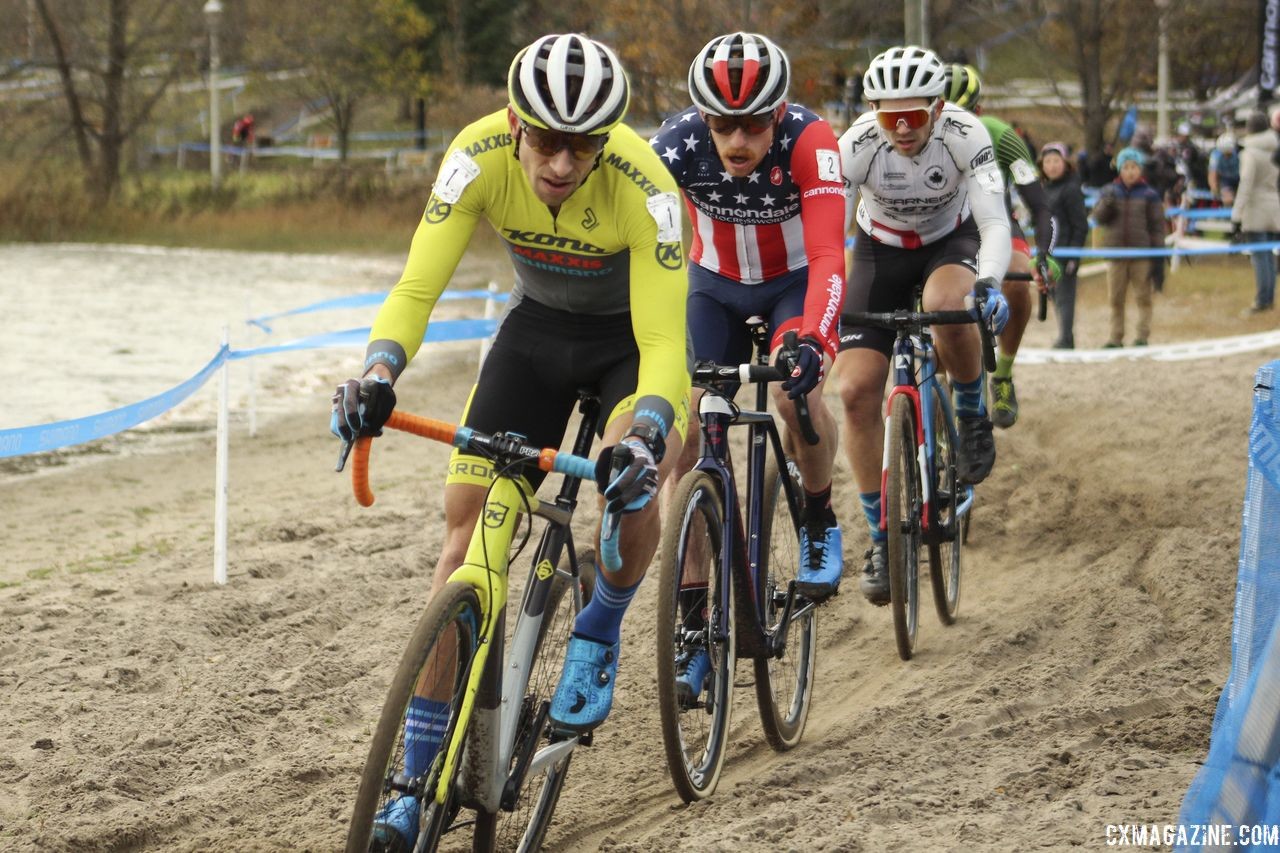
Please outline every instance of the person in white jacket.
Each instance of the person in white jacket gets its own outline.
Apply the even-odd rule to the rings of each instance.
[[[1250,116],[1246,128],[1247,134],[1240,143],[1240,182],[1232,210],[1233,236],[1248,242],[1272,242],[1280,240],[1280,190],[1277,183],[1280,171],[1272,161],[1280,142],[1276,132],[1269,128],[1266,116],[1259,111]],[[1248,313],[1274,310],[1276,276],[1275,254],[1269,249],[1251,253],[1256,285],[1255,300]]]

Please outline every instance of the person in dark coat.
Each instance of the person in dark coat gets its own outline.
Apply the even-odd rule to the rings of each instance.
[[[1082,188],[1066,143],[1050,142],[1042,148],[1039,159],[1042,181],[1051,211],[1057,224],[1057,247],[1083,247],[1089,232]],[[1062,274],[1052,292],[1058,323],[1058,336],[1053,348],[1074,349],[1074,314],[1079,258],[1066,258],[1062,265]]]
[[[1133,148],[1126,148],[1117,153],[1116,163],[1121,176],[1102,190],[1093,211],[1094,221],[1103,228],[1104,246],[1123,248],[1163,248],[1165,232],[1163,206],[1160,196],[1143,178],[1144,159],[1141,152]],[[1159,290],[1164,278],[1164,257],[1158,256],[1149,258],[1115,258],[1108,262],[1108,288],[1111,307],[1110,336],[1104,348],[1123,347],[1126,293],[1130,289],[1134,290],[1138,311],[1137,328],[1133,346],[1147,346],[1151,328],[1153,290]]]

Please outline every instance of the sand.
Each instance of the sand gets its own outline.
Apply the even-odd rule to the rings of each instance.
[[[861,600],[854,581],[819,613],[818,680],[805,738],[795,750],[781,755],[767,747],[752,699],[749,664],[740,663],[731,751],[719,791],[709,802],[685,807],[675,795],[664,764],[654,696],[654,582],[646,583],[626,619],[616,710],[591,747],[578,753],[548,843],[560,850],[1002,850],[1103,848],[1107,824],[1174,822],[1185,789],[1206,753],[1213,709],[1227,671],[1253,371],[1274,352],[1195,362],[1024,366],[1017,371],[1024,419],[998,437],[999,467],[979,492],[957,625],[943,629],[924,595],[917,658],[904,664],[895,653],[890,614]],[[399,435],[380,441],[373,460],[377,505],[361,510],[332,468],[337,444],[327,433],[327,399],[314,392],[263,423],[255,439],[238,422],[231,443],[230,583],[212,585],[214,444],[207,417],[188,432],[124,437],[71,453],[80,464],[9,467],[0,485],[0,692],[0,848],[8,850],[339,850],[373,724],[406,634],[421,610],[442,531],[440,491],[447,449]],[[436,349],[408,371],[399,389],[403,409],[451,418],[460,410],[475,369],[474,348]],[[835,495],[854,572],[865,546],[853,488],[841,459]],[[1032,324],[1032,345],[1050,333]]]

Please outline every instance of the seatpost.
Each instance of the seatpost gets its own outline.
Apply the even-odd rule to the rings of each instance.
[[[760,316],[753,316],[748,318],[746,322],[753,340],[756,354],[756,363],[760,365],[769,365],[769,327],[766,319]],[[766,411],[768,402],[768,391],[765,383],[758,383],[756,388],[757,394],[756,407],[757,411]]]

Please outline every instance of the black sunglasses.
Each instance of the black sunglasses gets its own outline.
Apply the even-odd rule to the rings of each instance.
[[[536,152],[547,157],[553,157],[567,147],[573,158],[583,162],[594,159],[602,150],[609,134],[575,134],[534,127],[521,122],[523,137]]]
[[[748,135],[759,135],[770,129],[774,124],[774,110],[768,112],[744,116],[728,116],[706,115],[705,120],[707,125],[714,134],[729,136],[740,128]]]

